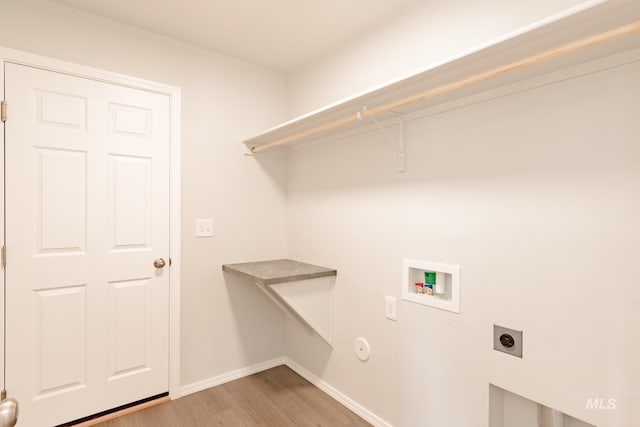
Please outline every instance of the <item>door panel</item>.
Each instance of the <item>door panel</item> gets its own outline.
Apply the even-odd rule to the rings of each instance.
[[[149,330],[153,327],[150,308],[151,304],[151,281],[149,277],[141,280],[122,281],[109,284],[109,340],[110,364],[109,379],[113,380],[121,376],[131,375],[150,369],[149,359],[151,347]]]
[[[83,132],[86,128],[87,98],[61,93],[53,93],[40,90],[35,90],[37,102],[36,111],[38,123],[42,125],[60,126],[70,128],[74,128]]]
[[[55,253],[59,254],[84,253],[86,246],[86,215],[87,211],[86,176],[86,153],[82,152],[56,149],[35,148],[36,200],[36,236],[37,240],[36,249],[36,254]]]
[[[151,233],[150,213],[151,189],[150,181],[151,175],[151,164],[150,159],[129,156],[114,155],[110,157],[110,216],[112,243],[112,251],[117,251],[134,249],[149,250],[149,237]]]
[[[110,117],[112,117],[112,133],[124,136],[136,137],[141,139],[148,140],[150,136],[152,111],[150,110],[130,105],[125,105],[110,103]]]
[[[37,350],[37,398],[45,398],[49,395],[62,393],[74,389],[86,387],[86,337],[87,333],[86,316],[86,286],[74,286],[35,291],[36,316],[37,320],[36,332]],[[64,317],[58,313],[65,313]]]
[[[164,95],[14,64],[5,64],[6,98],[12,114],[6,125],[6,239],[7,251],[6,290],[7,306],[6,383],[9,393],[20,401],[20,424],[35,427],[57,425],[168,391],[169,273],[152,265],[155,258],[169,258],[169,99]]]

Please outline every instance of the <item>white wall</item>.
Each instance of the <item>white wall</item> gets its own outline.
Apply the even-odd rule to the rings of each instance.
[[[401,10],[351,40],[328,52],[322,57],[314,59],[289,75],[289,111],[291,116],[298,116],[361,91],[380,85],[404,75],[421,71],[445,59],[459,54],[570,8],[593,2],[584,0],[549,0],[527,1],[499,0],[431,0],[414,7]]]
[[[0,45],[182,87],[182,384],[186,385],[281,355],[283,338],[283,317],[268,299],[246,284],[225,284],[220,264],[285,256],[285,208],[283,186],[284,174],[282,161],[273,159],[256,160],[243,156],[242,139],[284,119],[286,110],[284,76],[275,72],[52,3],[46,0],[2,0],[0,11]],[[210,240],[193,238],[194,218],[213,217],[216,236]]]
[[[396,427],[446,426],[477,427],[487,426],[491,383],[600,427],[624,427],[640,424],[638,401],[640,376],[636,361],[640,359],[640,271],[637,267],[640,254],[639,158],[640,61],[414,120],[406,124],[407,174],[397,173],[394,147],[378,132],[296,147],[289,156],[288,253],[292,258],[337,269],[334,350],[330,350],[318,339],[311,339],[294,324],[287,323],[287,356]],[[397,322],[384,319],[384,295],[401,297],[401,265],[403,257],[461,265],[462,313],[458,315],[399,300]],[[492,351],[493,323],[524,330],[524,359]],[[371,358],[366,364],[355,359],[352,340],[360,335],[371,342]],[[586,399],[592,397],[617,398],[616,410],[586,410]]]
[[[640,424],[638,404],[640,376],[632,361],[639,358],[640,307],[639,273],[635,267],[640,251],[638,219],[640,211],[637,137],[640,127],[632,112],[640,110],[640,65],[635,64],[468,106],[409,122],[406,129],[408,173],[397,174],[394,148],[377,131],[294,148],[289,159],[288,253],[291,258],[337,268],[334,350],[329,349],[318,339],[310,339],[294,324],[287,321],[287,356],[366,408],[397,427],[447,426],[478,427],[488,424],[489,382],[601,427],[619,427]],[[289,76],[290,115],[295,116],[414,71],[584,2],[576,1],[508,2],[508,1],[425,2],[422,7],[402,12]],[[402,257],[461,265],[462,271],[462,314],[456,315],[399,300],[397,323],[384,319],[384,295],[401,297]],[[519,360],[491,350],[493,323],[524,330],[524,359]],[[361,364],[353,353],[353,339],[364,335],[372,345],[372,359]],[[586,410],[587,398],[617,398],[616,410]]]

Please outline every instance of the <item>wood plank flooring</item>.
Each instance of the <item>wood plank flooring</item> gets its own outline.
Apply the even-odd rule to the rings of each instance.
[[[358,427],[371,425],[285,366],[280,366],[166,403],[96,425],[103,427],[175,427],[179,426],[200,427],[225,426],[239,427],[248,426],[283,427]]]

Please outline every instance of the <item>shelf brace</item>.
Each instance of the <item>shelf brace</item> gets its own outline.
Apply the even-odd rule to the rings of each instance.
[[[404,124],[405,124],[404,115],[391,111],[389,111],[400,117],[398,123],[398,139],[396,142],[382,126],[375,117],[371,116],[370,118],[385,137],[390,142],[396,146],[397,150],[398,168],[398,172],[402,173],[406,172],[405,153]],[[362,113],[366,112],[367,107],[364,105],[362,112],[358,112],[357,116],[359,120],[363,120]]]

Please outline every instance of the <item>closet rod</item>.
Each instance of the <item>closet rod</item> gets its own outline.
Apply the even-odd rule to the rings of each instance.
[[[272,148],[290,143],[299,139],[314,135],[330,130],[335,129],[347,124],[441,95],[513,72],[521,70],[588,48],[626,37],[636,33],[640,33],[640,19],[607,31],[586,37],[555,48],[531,55],[517,61],[482,72],[469,77],[436,87],[417,94],[348,116],[341,119],[300,132],[263,145],[251,147],[251,153],[257,153]]]

